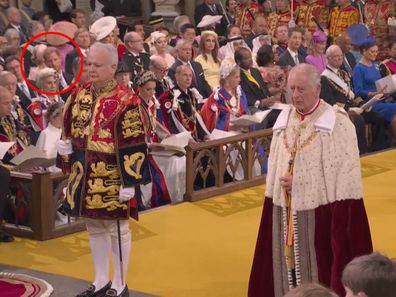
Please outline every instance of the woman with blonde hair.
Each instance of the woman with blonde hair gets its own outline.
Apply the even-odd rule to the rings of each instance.
[[[203,69],[205,77],[209,85],[213,88],[219,86],[220,74],[220,61],[218,57],[219,47],[217,39],[218,35],[213,31],[204,31],[201,33],[201,37],[199,45],[199,55],[195,59],[195,61],[200,63]]]

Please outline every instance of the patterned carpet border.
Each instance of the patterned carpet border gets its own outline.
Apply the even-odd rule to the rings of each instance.
[[[49,297],[53,291],[53,287],[48,283],[44,280],[27,275],[23,274],[19,274],[4,272],[0,272],[0,290],[2,286],[7,288],[9,292],[5,293],[2,289],[3,293],[0,294],[6,294],[7,297]],[[14,287],[16,289],[10,289]]]

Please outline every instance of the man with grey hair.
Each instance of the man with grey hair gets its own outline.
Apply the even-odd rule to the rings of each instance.
[[[118,61],[117,51],[112,44],[96,43],[91,46],[87,59],[87,66],[91,82],[77,88],[69,98],[64,109],[64,127],[62,139],[58,146],[58,152],[61,157],[58,165],[65,173],[69,173],[64,210],[68,215],[83,217],[88,231],[91,251],[95,268],[95,282],[76,297],[100,297],[129,296],[128,288],[125,282],[131,245],[131,236],[128,219],[131,215],[136,218],[135,185],[150,183],[150,174],[148,168],[147,147],[138,105],[131,92],[119,86],[114,79]],[[109,281],[109,268],[110,252],[113,259],[113,280]]]
[[[176,134],[187,131],[191,132],[192,137],[197,141],[207,140],[210,133],[207,129],[199,112],[198,114],[199,107],[203,102],[203,97],[196,88],[192,87],[192,82],[193,74],[191,68],[186,65],[181,65],[176,68],[175,80],[175,84],[174,88],[162,94],[159,98],[164,124],[171,133]]]
[[[21,44],[25,43],[28,39],[28,35],[25,27],[22,25],[21,20],[21,14],[18,8],[14,7],[9,7],[7,10],[7,18],[9,22],[8,26],[5,28],[7,29],[11,28],[16,30],[20,36]]]
[[[337,105],[346,110],[356,129],[358,144],[360,155],[371,151],[375,151],[387,148],[386,137],[386,130],[383,116],[379,113],[372,111],[363,110],[360,106],[364,103],[362,98],[355,96],[352,90],[351,78],[346,70],[342,70],[343,59],[344,55],[341,49],[338,45],[332,45],[326,50],[327,66],[321,76],[321,90],[320,97],[331,105]],[[369,147],[366,138],[366,123],[370,123],[372,128],[372,142]]]
[[[4,37],[6,38],[8,43],[7,45],[10,46],[15,47],[19,47],[21,43],[21,37],[19,33],[16,29],[12,28],[7,28],[4,33]]]
[[[149,70],[153,72],[154,73],[157,80],[156,86],[156,90],[155,94],[157,98],[163,93],[172,89],[173,87],[173,83],[169,77],[167,76],[168,72],[168,68],[166,60],[162,57],[158,55],[154,55],[150,57],[150,63]]]
[[[186,40],[181,39],[177,42],[176,47],[176,51],[177,57],[175,62],[170,68],[168,74],[175,84],[175,75],[177,67],[181,65],[185,65],[189,67],[192,71],[192,87],[196,88],[203,97],[205,98],[209,97],[212,91],[210,86],[207,81],[204,74],[203,69],[201,64],[193,60],[193,47],[192,43]]]
[[[355,257],[372,252],[372,245],[368,221],[362,197],[363,197],[360,163],[355,130],[345,111],[331,106],[320,99],[320,75],[314,66],[303,63],[293,68],[289,74],[287,87],[292,100],[292,106],[282,111],[273,127],[273,136],[270,149],[264,206],[251,273],[248,297],[263,296],[283,296],[287,291],[304,283],[320,283],[332,289],[340,296],[345,296],[344,288],[341,282],[342,271],[346,264]]]
[[[139,33],[133,32],[128,32],[124,37],[124,43],[127,48],[122,57],[121,61],[131,69],[132,74],[131,81],[134,83],[136,79],[144,70],[148,70],[150,62],[150,57],[144,50],[144,41],[142,37]]]

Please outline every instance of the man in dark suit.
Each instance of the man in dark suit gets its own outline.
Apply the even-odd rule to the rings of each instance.
[[[192,60],[192,52],[193,50],[191,42],[181,39],[183,40],[179,40],[176,46],[177,57],[175,62],[170,68],[168,72],[168,76],[172,79],[174,83],[176,83],[175,76],[176,70],[178,66],[183,65],[188,65],[192,69],[193,73],[192,83],[192,87],[197,89],[200,94],[205,98],[209,97],[212,91],[211,88],[206,80],[201,64]]]
[[[135,16],[140,16],[141,14],[141,6],[140,1],[136,1],[116,0],[102,0],[98,1],[101,2],[104,6],[102,10],[103,14],[107,16],[107,15],[116,17],[119,16],[128,16],[126,17]]]
[[[12,73],[17,79],[17,85],[16,94],[19,98],[22,106],[27,108],[34,99],[38,97],[38,96],[37,92],[32,89],[26,82],[23,78],[20,69],[19,62],[19,58],[15,56],[11,56],[6,59],[5,64],[5,70],[6,70]]]
[[[321,89],[320,98],[321,98],[331,105],[337,105],[344,108],[348,113],[351,120],[355,126],[360,154],[367,153],[368,150],[373,151],[381,150],[387,148],[384,119],[382,115],[379,113],[371,111],[365,111],[360,108],[364,101],[359,97],[356,97],[352,91],[351,78],[347,72],[341,68],[343,61],[343,53],[338,45],[331,45],[326,52],[326,56],[328,64],[321,77]],[[372,127],[372,136],[373,140],[371,145],[369,148],[366,137],[366,123],[370,123]]]
[[[293,67],[297,65],[305,62],[305,60],[303,56],[299,51],[299,49],[302,43],[302,33],[299,29],[295,28],[289,30],[289,33],[288,46],[286,50],[281,56],[278,63],[279,66],[289,66]]]
[[[348,72],[349,75],[352,76],[352,72],[356,64],[356,61],[354,56],[350,51],[352,48],[352,41],[350,36],[346,31],[336,38],[336,43],[341,49],[344,55],[344,59],[341,68],[342,69]]]
[[[45,10],[54,22],[54,23],[60,21],[70,21],[70,12],[66,12],[62,13],[60,11],[56,0],[45,0],[44,4],[44,8]],[[70,0],[72,4],[72,8],[75,9],[76,7],[76,0]]]
[[[90,45],[90,35],[88,29],[83,27],[79,29],[75,32],[74,39],[80,48],[84,58],[87,56],[88,48]],[[66,65],[65,69],[67,74],[73,75],[73,62],[77,56],[78,57],[79,57],[79,53],[78,53],[77,49],[73,50],[67,54],[66,59]]]
[[[124,39],[125,47],[126,45],[126,50],[122,56],[121,61],[130,68],[132,72],[131,79],[132,83],[135,83],[136,78],[145,70],[149,69],[150,60],[150,56],[144,51],[144,41],[142,37],[139,33],[134,32],[130,32],[125,35]]]
[[[240,84],[242,89],[246,95],[249,108],[253,113],[259,110],[266,110],[270,106],[277,101],[275,97],[270,97],[269,91],[258,69],[252,67],[253,63],[251,51],[246,48],[241,47],[237,49],[234,56],[235,61],[240,68],[241,69],[240,74],[241,79]],[[280,112],[276,110],[272,110],[268,116],[264,120],[260,125],[257,125],[257,128],[260,129],[272,127],[276,120]]]
[[[28,36],[26,28],[21,24],[21,20],[22,20],[20,11],[15,7],[11,7],[7,9],[7,18],[9,22],[7,27],[6,27],[4,31],[8,29],[14,29],[19,32],[20,40],[20,44],[27,42],[28,38]]]
[[[195,10],[194,20],[196,25],[200,22],[205,15],[223,15],[223,18],[221,19],[221,23],[216,25],[216,30],[215,28],[216,33],[220,36],[225,36],[227,26],[229,25],[225,17],[224,18],[224,13],[221,6],[217,3],[219,1],[215,0],[205,0],[202,4],[197,6]]]

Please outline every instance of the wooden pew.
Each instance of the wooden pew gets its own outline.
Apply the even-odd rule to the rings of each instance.
[[[265,183],[265,175],[263,172],[258,176],[253,176],[252,169],[254,162],[258,161],[262,167],[268,155],[270,144],[272,137],[272,129],[266,129],[217,140],[209,141],[192,145],[186,146],[186,192],[184,196],[184,201],[195,201],[232,192]],[[236,181],[233,175],[230,182],[226,182],[224,178],[228,167],[234,167],[230,163],[231,158],[230,154],[233,149],[238,151],[238,159],[244,171],[244,179]],[[264,147],[265,151],[265,158],[259,154],[259,147]],[[198,181],[200,184],[198,189],[197,185]]]
[[[21,183],[28,187],[31,194],[27,203],[27,208],[29,216],[28,222],[28,226],[17,224],[8,223],[4,224],[4,230],[9,233],[15,236],[38,240],[46,240],[55,238],[85,230],[85,225],[81,219],[73,219],[69,218],[65,224],[55,226],[55,217],[57,208],[57,202],[53,193],[60,193],[64,185],[63,185],[67,177],[60,173],[39,172],[27,173],[11,171],[11,185]]]

